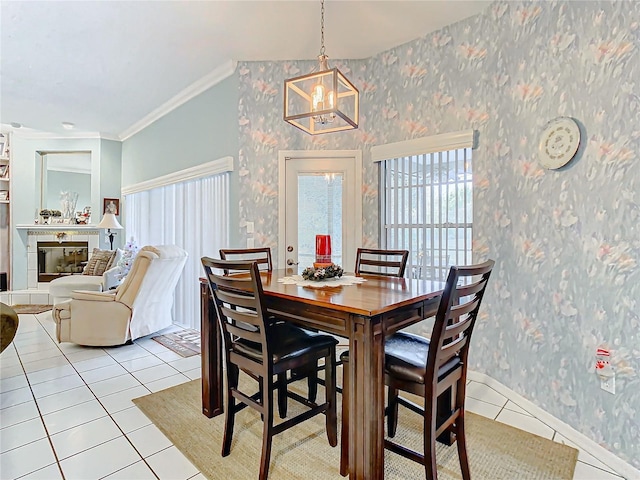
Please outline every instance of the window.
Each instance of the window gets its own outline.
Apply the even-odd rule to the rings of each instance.
[[[410,252],[406,275],[415,278],[445,280],[450,265],[466,265],[472,263],[472,213],[473,209],[472,158],[473,132],[461,132],[457,134],[443,135],[383,146],[377,151],[371,150],[375,161],[381,161],[380,175],[381,195],[381,246],[390,249],[405,249]],[[378,160],[382,154],[387,158]]]

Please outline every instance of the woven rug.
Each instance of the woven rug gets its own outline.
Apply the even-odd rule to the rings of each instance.
[[[242,480],[258,477],[262,432],[262,423],[258,414],[248,407],[236,415],[234,434],[230,456],[220,456],[224,422],[224,414],[208,420],[201,412],[201,392],[200,379],[132,400],[193,464],[209,479]],[[572,480],[577,459],[577,450],[489,419],[467,412],[467,448],[472,478],[478,480]],[[275,480],[296,480],[302,478],[312,480],[342,479],[339,473],[340,447],[331,448],[328,443],[324,426],[324,417],[320,414],[273,438],[269,478]],[[385,478],[396,480],[425,479],[422,466],[386,450],[385,455]],[[420,416],[401,408],[396,441],[421,450],[422,440],[422,426]],[[438,444],[437,453],[439,480],[461,479],[456,446],[449,447]],[[300,411],[297,402],[289,400],[289,417]],[[320,387],[318,397],[324,391]],[[250,380],[242,379],[242,384]]]
[[[186,329],[185,330],[173,333],[152,337],[152,339],[168,348],[183,357],[189,357],[195,355],[200,354],[200,346],[201,334],[198,330]]]
[[[10,307],[18,314],[37,314],[42,313],[48,311],[52,309],[52,305],[30,304],[17,304]]]

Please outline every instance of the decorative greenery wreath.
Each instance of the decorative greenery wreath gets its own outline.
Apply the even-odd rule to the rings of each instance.
[[[330,278],[339,277],[343,276],[344,270],[340,266],[335,264],[328,265],[330,266],[322,268],[309,267],[305,268],[301,275],[305,280],[318,281]]]

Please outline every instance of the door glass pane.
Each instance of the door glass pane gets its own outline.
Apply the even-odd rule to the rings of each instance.
[[[332,261],[337,264],[342,265],[342,244],[343,234],[342,230],[343,194],[343,173],[300,173],[298,177],[298,260],[300,267],[305,268],[312,265],[315,260],[315,235],[320,234],[327,234],[331,236],[332,252]]]

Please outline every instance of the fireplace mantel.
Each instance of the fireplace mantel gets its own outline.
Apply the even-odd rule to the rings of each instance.
[[[101,230],[95,225],[56,224],[16,224],[16,229],[20,230],[43,231],[71,231],[88,232],[97,231]]]

